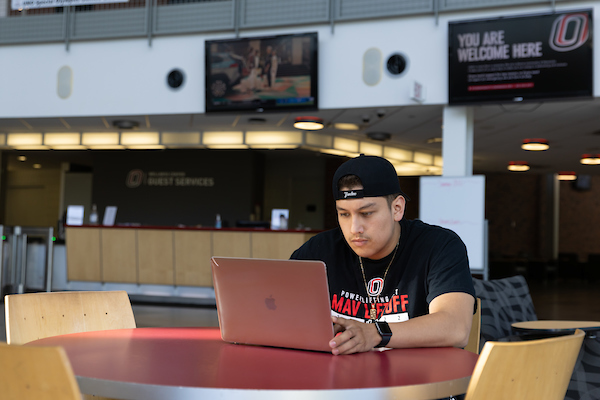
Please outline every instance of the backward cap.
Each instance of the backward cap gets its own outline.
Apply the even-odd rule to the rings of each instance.
[[[374,197],[379,197],[394,194],[401,194],[408,200],[409,198],[401,190],[397,174],[393,165],[387,160],[381,157],[361,154],[360,156],[349,160],[342,164],[334,174],[332,187],[335,200],[351,198]],[[349,175],[355,175],[361,180],[363,188],[362,190],[341,191],[338,185],[339,180],[343,177]]]

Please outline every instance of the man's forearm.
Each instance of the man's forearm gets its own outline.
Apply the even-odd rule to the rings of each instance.
[[[400,348],[417,347],[443,347],[448,346],[463,347],[467,344],[471,328],[474,297],[465,293],[446,293],[435,298],[430,305],[430,314],[414,318],[404,322],[389,324],[393,334],[388,347]]]
[[[392,338],[386,347],[399,348],[428,347],[462,347],[466,346],[469,337],[470,325],[458,321],[449,314],[442,312],[420,316],[404,322],[388,324],[392,331]]]

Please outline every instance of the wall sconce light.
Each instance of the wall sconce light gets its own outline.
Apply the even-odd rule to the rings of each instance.
[[[562,181],[572,181],[576,180],[577,177],[575,172],[573,171],[560,171],[558,174],[558,179]]]
[[[81,138],[79,133],[46,133],[44,136],[44,145],[50,146],[50,148],[60,150],[65,150],[86,149],[86,147],[81,145]]]
[[[356,140],[338,137],[334,137],[333,145],[333,149],[336,150],[343,151],[349,153],[355,154],[359,155],[359,142]]]
[[[9,146],[17,147],[20,146],[42,146],[43,139],[43,135],[40,133],[11,133],[8,135],[7,144]]]
[[[539,138],[534,138],[536,139],[524,139],[521,148],[528,151],[544,151],[548,149],[549,148],[549,144],[547,140]]]
[[[128,132],[122,132],[121,135],[121,144],[127,146],[137,146],[160,145],[160,137],[158,132],[134,132],[136,133]]]
[[[406,162],[413,162],[414,155],[412,151],[388,146],[384,146],[384,152],[383,157],[389,160],[389,159]]]
[[[360,128],[357,124],[351,123],[334,123],[333,125],[334,129],[341,130],[359,130]]]
[[[303,133],[298,131],[246,131],[245,144],[249,145],[252,148],[267,148],[272,149],[281,148],[295,148],[300,146],[303,141]]]
[[[322,119],[318,117],[310,116],[303,116],[295,118],[293,126],[297,129],[304,130],[319,130],[324,128],[324,124]]]
[[[508,171],[521,172],[528,171],[530,168],[527,162],[525,161],[510,161],[508,167]]]
[[[228,132],[212,131],[204,131],[202,137],[202,144],[209,148],[218,149],[247,149],[248,147],[244,142],[244,131],[232,131]]]
[[[580,163],[586,165],[600,165],[600,155],[598,154],[583,154],[580,159]]]
[[[105,132],[90,132],[86,133],[82,133],[81,144],[91,149],[105,150],[120,149],[124,149],[124,146],[120,145],[120,137],[119,133]]]
[[[373,155],[381,157],[383,154],[383,147],[382,145],[366,142],[360,142],[359,145],[359,152],[366,155]]]

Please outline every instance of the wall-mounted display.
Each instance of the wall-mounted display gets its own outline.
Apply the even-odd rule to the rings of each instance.
[[[470,104],[486,102],[506,103],[533,100],[593,97],[593,59],[592,10],[583,10],[523,16],[453,22],[449,22],[449,104]]]
[[[205,48],[206,79],[205,86],[206,112],[234,111],[260,112],[265,111],[314,110],[318,109],[318,33],[299,34],[206,41]]]

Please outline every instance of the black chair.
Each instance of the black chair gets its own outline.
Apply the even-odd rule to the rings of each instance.
[[[576,362],[575,367],[566,394],[565,400],[591,400],[600,399],[600,331],[596,332],[586,332],[582,347]]]
[[[512,323],[526,321],[532,321],[537,320],[537,317],[527,282],[524,277],[520,275],[510,277],[486,281],[475,278],[473,278],[476,294],[481,300],[481,330],[480,351],[487,340],[497,340],[512,335]]]

